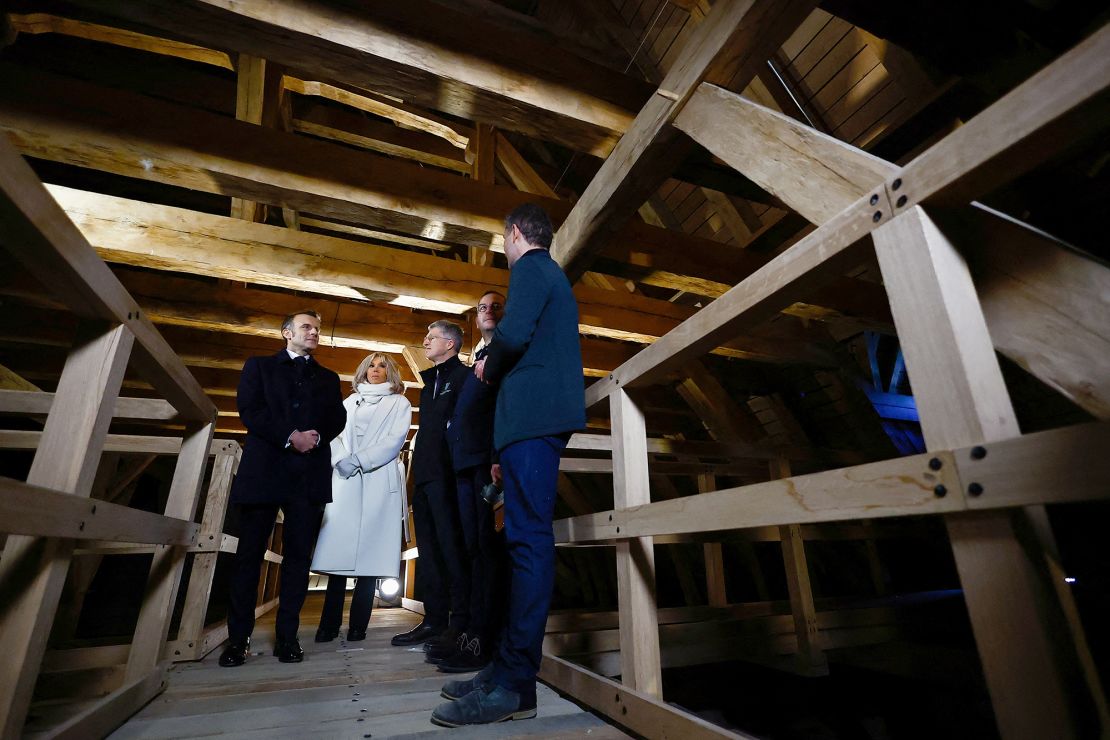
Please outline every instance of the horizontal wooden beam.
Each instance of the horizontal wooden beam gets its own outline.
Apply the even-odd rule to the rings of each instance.
[[[749,457],[753,459],[777,459],[784,456],[792,460],[807,460],[820,459],[850,463],[864,462],[862,454],[854,451],[782,446],[776,445],[676,440],[664,437],[649,437],[647,441],[648,454],[667,455],[683,455],[723,459]],[[612,435],[581,433],[575,433],[569,440],[566,449],[570,451],[612,451]]]
[[[1110,456],[1103,453],[1110,448],[1110,422],[1103,421],[1030,434],[998,442],[958,449],[953,452],[958,472],[965,491],[969,510],[1083,501],[1110,496]]]
[[[107,502],[59,492],[6,478],[0,478],[0,530],[6,533],[45,537],[106,540],[173,545],[191,545],[195,543],[199,528],[198,524]]]
[[[177,455],[181,448],[181,437],[114,434],[107,434],[103,452],[146,454]],[[43,432],[32,430],[0,430],[0,449],[15,449],[30,450],[37,449]],[[210,455],[229,454],[239,447],[239,442],[229,439],[214,439],[209,450]]]
[[[992,443],[982,460],[973,460],[977,447],[924,454],[778,480],[606,512],[560,520],[555,523],[556,543],[607,541],[633,537],[740,529],[750,527],[927,514],[1081,501],[1110,497],[1110,463],[1100,458],[1093,466],[1090,462],[1110,439],[1110,422],[1096,423],[1043,432]],[[1059,476],[1067,486],[1049,485]],[[989,484],[992,495],[983,494]]]
[[[0,142],[0,220],[6,248],[78,315],[126,325],[135,338],[131,361],[182,415],[191,419],[209,421],[215,417],[215,410],[196,381],[173,353],[149,320],[47,191],[32,170],[7,141]]]
[[[486,289],[508,287],[508,271],[271,226],[54,186],[49,190],[104,258],[113,262],[213,276],[323,294],[346,299],[370,298],[410,306],[453,312],[468,310]],[[580,330],[587,335],[640,343],[654,341],[695,312],[665,301],[578,285],[574,290],[579,304]],[[729,341],[717,350],[720,355],[763,361],[787,361],[827,364],[833,360],[821,347],[786,339],[746,337]]]
[[[932,455],[918,455],[848,468],[766,482],[623,509],[560,520],[555,523],[556,542],[590,542],[644,536],[717,531],[759,526],[940,513],[965,509],[954,465],[950,463],[936,472],[927,467]],[[950,493],[942,498],[933,490],[943,484]]]
[[[112,415],[114,419],[127,420],[180,420],[180,416],[170,403],[160,399],[132,398],[121,397],[116,400],[115,408]],[[54,393],[11,390],[0,390],[0,413],[5,414],[32,415],[47,415],[54,401]]]
[[[505,214],[523,202],[537,202],[547,209],[557,224],[569,213],[569,203],[468,179],[413,163],[228,119],[222,116],[23,68],[0,67],[0,73],[14,81],[0,91],[0,126],[25,154],[138,178],[290,208],[308,214],[469,246],[500,249]],[[725,250],[716,242],[632,221],[619,231],[611,246],[599,253],[598,272],[711,297],[720,296],[739,279],[764,265],[769,258],[742,250]],[[822,309],[786,306],[785,310],[805,318],[847,314],[871,324],[891,324],[882,288],[864,281],[843,279],[831,291],[801,297]],[[120,109],[130,110],[126,125],[115,116]]]
[[[12,29],[20,33],[32,35],[51,33],[80,38],[216,66],[229,70],[234,70],[234,65],[228,53],[186,43],[50,14],[36,12],[32,13],[11,13],[8,17]]]
[[[156,0],[138,5],[117,5],[107,8],[100,2],[79,2],[94,13],[112,13],[121,25],[130,25],[212,48],[234,49],[302,71],[320,80],[345,82],[467,119],[493,124],[604,157],[650,91],[648,84],[572,56],[540,36],[521,29],[506,31],[499,23],[473,17],[451,7],[418,0],[403,5],[375,6],[372,12],[320,2],[191,0],[186,2]]]

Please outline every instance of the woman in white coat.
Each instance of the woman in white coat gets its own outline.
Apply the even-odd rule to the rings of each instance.
[[[347,577],[357,578],[348,623],[347,641],[364,639],[371,613],[376,580],[380,577],[398,577],[405,510],[405,474],[398,456],[410,428],[412,412],[396,362],[386,355],[377,353],[368,356],[359,366],[352,383],[354,391],[344,402],[348,420],[342,433],[331,442],[333,501],[327,506],[310,570],[329,575],[323,610],[315,642],[328,642],[339,634]]]

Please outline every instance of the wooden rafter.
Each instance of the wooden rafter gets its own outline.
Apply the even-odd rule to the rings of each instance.
[[[476,19],[446,6],[420,2],[375,7],[373,14],[319,2],[224,2],[220,0],[193,0],[186,3],[166,1],[112,6],[110,11],[122,25],[132,25],[212,48],[233,48],[312,74],[322,81],[345,82],[468,119],[503,125],[511,121],[518,131],[605,156],[649,93],[647,85],[566,53],[543,38],[522,29],[508,31],[495,21]],[[93,12],[104,12],[102,3],[80,3]],[[491,43],[479,50],[482,39]]]

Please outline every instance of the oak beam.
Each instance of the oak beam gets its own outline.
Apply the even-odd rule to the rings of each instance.
[[[1110,337],[1095,318],[1109,311],[1110,270],[1048,235],[976,202],[969,209],[948,216],[957,245],[970,261],[990,333],[996,349],[1094,415],[1105,419],[1110,410]],[[745,98],[709,85],[702,85],[675,123],[697,141],[767,189],[813,223],[820,224],[880,182],[896,178],[900,168],[767,109]]]
[[[616,542],[616,558],[619,610],[621,614],[620,645],[622,682],[630,688],[658,697],[662,697],[662,678],[659,654],[659,638],[655,595],[656,579],[653,543],[651,537],[640,537]],[[625,391],[619,390],[609,398],[613,430],[613,466],[614,508],[622,508],[650,503],[650,489],[646,443],[647,435],[642,412]]]
[[[191,189],[263,202],[301,212],[470,246],[501,249],[504,216],[521,202],[534,201],[546,208],[558,224],[568,212],[569,203],[524,193],[513,188],[481,183],[419,165],[237,121],[222,116],[27,69],[0,67],[0,74],[11,80],[0,92],[0,126],[25,154]],[[742,250],[721,250],[719,243],[631,221],[619,233],[619,238],[599,255],[598,272],[712,297],[720,296],[739,279],[763,266],[769,258]],[[851,279],[828,293],[804,296],[822,307],[819,317],[830,309],[882,325],[889,324],[889,313],[880,287]],[[788,305],[785,311],[810,318],[814,311]],[[130,111],[125,126],[116,115],[121,108]]]
[[[130,362],[183,414],[189,418],[210,420],[216,412],[195,381],[101,259],[47,191],[28,165],[6,140],[0,140],[0,229],[4,236],[4,245],[42,284],[48,286],[80,317],[124,324],[135,340],[135,353]]]
[[[914,379],[914,393],[927,446],[933,450],[1005,440],[1021,435],[966,263],[941,230],[920,206],[913,206],[875,232],[876,253],[887,286],[908,370]],[[1079,674],[1074,653],[1056,633],[1063,619],[1053,614],[1060,609],[1044,572],[1040,554],[1025,547],[1019,538],[1020,512],[985,511],[947,516],[947,529],[1001,736],[1005,737],[1079,737],[1080,720],[1070,687]]]
[[[134,341],[133,333],[125,326],[105,327],[90,323],[83,326],[58,385],[59,403],[47,419],[26,485],[50,489],[60,494],[88,498],[108,426]],[[0,581],[6,604],[0,627],[0,648],[6,659],[0,674],[0,736],[18,737],[24,724],[49,632],[56,611],[73,550],[73,540],[17,536],[8,537],[0,564]],[[10,153],[6,147],[0,145],[0,158]],[[0,187],[11,185],[5,178],[0,178]],[[11,203],[4,199],[2,209]]]
[[[326,294],[347,299],[374,299],[406,306],[458,313],[469,309],[478,295],[490,288],[507,288],[508,270],[479,266],[328,237],[114,197],[50,186],[50,191],[106,260]],[[695,310],[654,299],[577,285],[581,331],[592,336],[642,343],[654,341],[693,314]],[[719,349],[720,354],[748,359],[828,364],[831,360],[823,348],[784,339],[749,337],[732,339]]]
[[[584,272],[601,248],[678,165],[690,149],[688,141],[681,138],[671,124],[702,80],[745,88],[761,66],[798,25],[815,3],[795,0],[775,2],[768,0],[719,0],[706,20],[693,31],[656,93],[647,101],[558,231],[552,251],[553,257],[574,279]]]
[[[116,5],[106,10],[122,22],[212,48],[232,48],[311,74],[321,80],[344,82],[468,119],[504,126],[604,157],[651,90],[633,78],[569,55],[539,35],[518,29],[508,32],[498,23],[475,18],[450,7],[422,1],[374,7],[372,12],[320,2],[191,0],[160,0],[139,4]],[[102,3],[78,2],[98,14],[106,11]]]

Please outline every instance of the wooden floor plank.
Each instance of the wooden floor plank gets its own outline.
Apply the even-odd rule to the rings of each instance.
[[[421,616],[401,609],[378,609],[374,613],[364,641],[346,642],[344,629],[339,639],[329,643],[313,643],[322,600],[320,594],[311,594],[303,610],[299,636],[306,655],[304,662],[292,665],[279,663],[272,654],[274,613],[259,619],[246,665],[232,669],[219,667],[217,650],[201,661],[176,665],[171,671],[167,690],[133,717],[110,737],[120,740],[228,736],[302,739],[307,736],[346,737],[420,737],[444,731],[429,722],[431,710],[443,701],[439,691],[450,678],[425,662],[422,648],[400,648],[389,645],[390,636],[415,626]],[[543,685],[537,691],[539,716],[535,719],[452,731],[452,737],[513,738],[628,737],[624,733]]]

